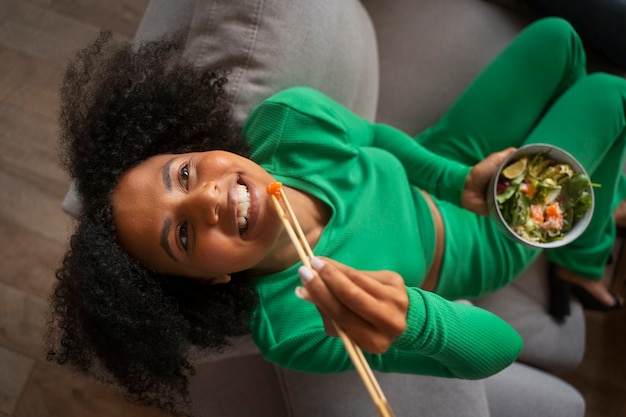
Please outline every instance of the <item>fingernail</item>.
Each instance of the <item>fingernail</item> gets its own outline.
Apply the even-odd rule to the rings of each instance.
[[[304,283],[306,283],[310,281],[314,278],[314,272],[309,268],[305,266],[301,266],[298,270],[299,275],[301,279]]]
[[[303,287],[298,286],[295,290],[295,294],[298,298],[308,302],[309,300],[308,294],[305,288]]]
[[[314,269],[319,271],[325,265],[324,262],[320,259],[316,257],[312,257],[311,260],[311,264]]]

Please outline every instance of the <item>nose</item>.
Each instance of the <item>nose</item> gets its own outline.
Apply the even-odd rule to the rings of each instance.
[[[205,222],[212,225],[219,223],[220,213],[220,195],[217,182],[215,181],[211,181],[197,187],[188,193],[186,201],[187,216],[194,218],[201,222]]]

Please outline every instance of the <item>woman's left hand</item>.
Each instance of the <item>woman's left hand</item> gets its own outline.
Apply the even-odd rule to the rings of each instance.
[[[323,320],[326,333],[337,337],[336,324],[359,346],[365,351],[372,353],[385,353],[396,338],[406,330],[406,318],[409,301],[403,278],[393,271],[361,271],[329,259],[314,258],[312,262],[314,269],[300,268],[300,275],[305,287],[299,287],[297,291],[298,296],[315,304]]]
[[[489,214],[486,198],[487,187],[491,178],[497,171],[499,167],[510,154],[515,151],[515,148],[508,148],[499,152],[493,153],[473,167],[468,175],[461,199],[462,206],[466,209],[483,216],[488,216]]]

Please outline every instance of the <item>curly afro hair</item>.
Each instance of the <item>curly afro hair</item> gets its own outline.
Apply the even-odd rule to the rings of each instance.
[[[63,162],[77,186],[83,207],[61,267],[56,273],[57,281],[52,297],[47,341],[49,360],[71,366],[121,388],[144,403],[182,414],[189,414],[188,376],[193,373],[191,353],[196,349],[218,351],[228,344],[229,337],[248,333],[251,316],[257,302],[257,295],[251,282],[243,277],[236,277],[228,284],[206,285],[184,278],[161,275],[140,266],[118,245],[112,212],[111,195],[123,173],[153,155],[218,149],[248,156],[249,149],[239,127],[232,122],[230,105],[224,87],[227,80],[222,72],[196,68],[182,59],[182,37],[148,42],[135,50],[130,44],[114,42],[110,33],[104,32],[69,64],[61,90],[61,151]]]

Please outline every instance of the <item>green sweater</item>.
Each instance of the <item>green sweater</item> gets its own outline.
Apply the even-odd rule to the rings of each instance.
[[[419,187],[439,198],[459,204],[461,192],[470,168],[430,153],[405,134],[388,126],[369,123],[317,91],[304,88],[293,88],[275,95],[258,106],[248,120],[244,132],[252,147],[252,159],[284,184],[307,192],[324,202],[331,209],[331,217],[314,250],[316,255],[325,256],[362,270],[393,270],[404,276],[410,301],[406,330],[384,355],[366,354],[369,364],[376,370],[476,379],[496,373],[514,361],[521,349],[521,338],[508,324],[485,310],[447,300],[419,288],[433,258],[435,234],[432,216]],[[328,373],[352,369],[352,365],[340,339],[329,337],[324,331],[322,320],[314,306],[297,298],[293,292],[300,282],[296,266],[257,279],[260,302],[253,319],[253,338],[267,359],[287,368],[304,371]]]

